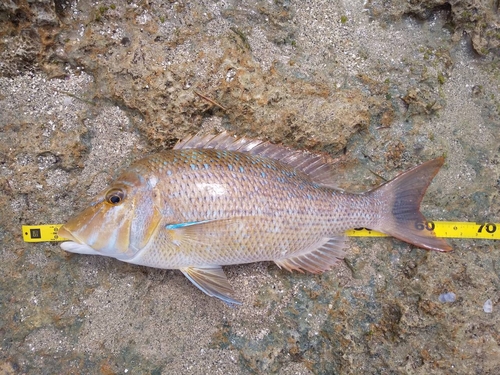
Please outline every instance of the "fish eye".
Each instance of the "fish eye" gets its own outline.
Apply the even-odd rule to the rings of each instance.
[[[121,203],[124,199],[125,198],[125,194],[122,190],[118,189],[111,189],[106,195],[106,202],[113,205],[117,205]]]

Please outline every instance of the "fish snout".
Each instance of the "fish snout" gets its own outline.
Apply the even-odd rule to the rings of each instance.
[[[62,239],[80,243],[80,241],[74,237],[70,231],[64,225],[58,229],[58,236]]]
[[[101,255],[100,253],[77,238],[63,225],[58,232],[58,236],[65,241],[60,244],[62,249],[68,252],[80,254],[95,255]]]

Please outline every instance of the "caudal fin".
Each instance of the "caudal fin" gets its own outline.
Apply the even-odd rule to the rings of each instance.
[[[440,157],[422,164],[412,169],[401,174],[392,180],[375,189],[371,192],[386,208],[384,216],[376,226],[372,229],[377,230],[422,248],[430,250],[446,252],[452,250],[451,246],[441,238],[437,238],[425,218],[420,211],[420,204],[429,184],[437,173],[444,162],[444,158]]]

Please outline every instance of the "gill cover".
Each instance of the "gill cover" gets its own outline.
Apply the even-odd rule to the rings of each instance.
[[[139,251],[145,247],[155,232],[161,218],[154,186],[148,183],[148,180],[133,172],[127,172],[122,175],[86,209],[72,218],[60,228],[59,235],[71,241],[61,243],[63,249],[70,252],[85,254],[97,254],[116,258],[122,260],[130,259]]]

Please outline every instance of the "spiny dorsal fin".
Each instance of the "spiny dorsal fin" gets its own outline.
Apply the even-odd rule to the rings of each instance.
[[[290,149],[284,146],[272,144],[268,141],[256,140],[243,137],[239,138],[232,135],[227,132],[223,132],[217,135],[191,135],[179,141],[173,148],[178,149],[207,148],[231,151],[236,151],[258,156],[271,158],[282,162],[306,173],[316,183],[327,186],[336,188],[337,184],[333,177],[334,173],[333,166],[326,161],[324,156],[303,151]]]

